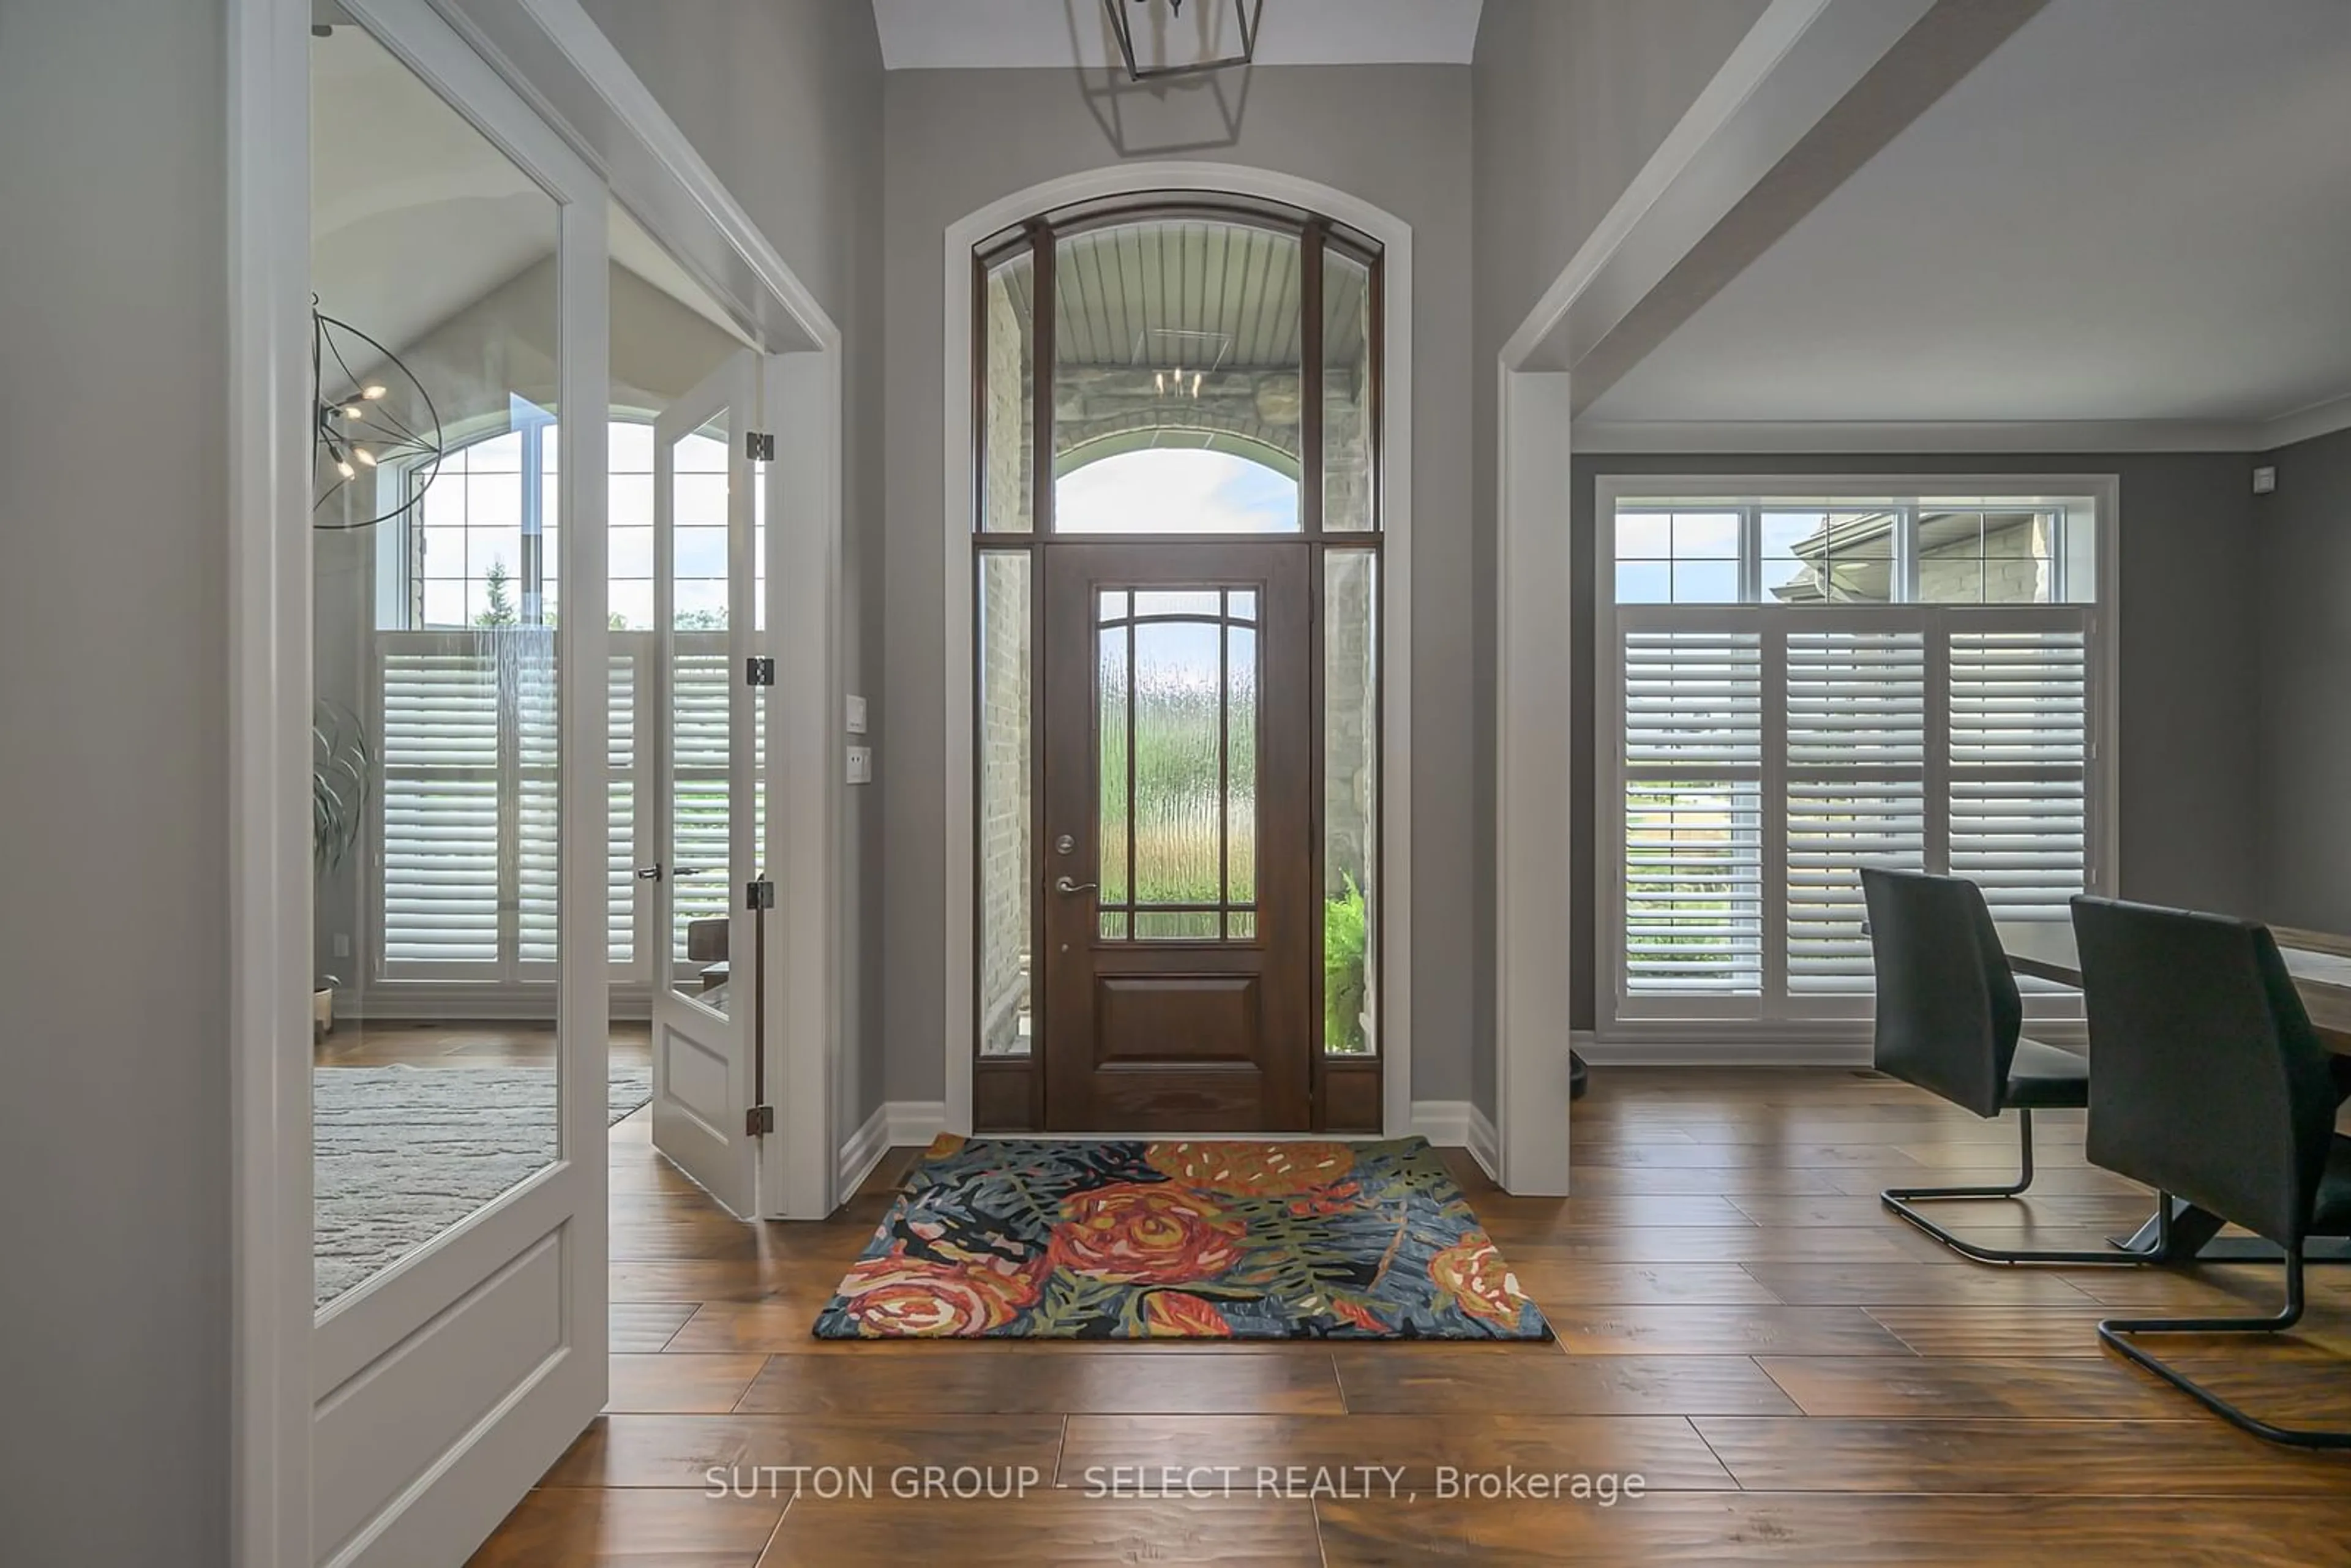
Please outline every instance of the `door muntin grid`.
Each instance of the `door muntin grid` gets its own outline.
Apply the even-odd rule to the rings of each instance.
[[[1262,686],[1259,586],[1229,584],[1193,588],[1121,586],[1098,588],[1094,599],[1097,938],[1100,944],[1255,943],[1258,937],[1259,737]]]

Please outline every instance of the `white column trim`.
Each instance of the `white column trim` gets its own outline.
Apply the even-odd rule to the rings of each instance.
[[[233,1149],[231,1556],[252,1568],[310,1568],[311,1169],[308,1098],[308,1026],[310,861],[298,802],[308,790],[311,641],[308,624],[308,0],[231,0],[228,34],[230,452],[229,622],[230,883],[228,894]]]
[[[1569,1186],[1570,986],[1574,875],[1572,837],[1573,647],[1570,374],[1503,369],[1499,372],[1496,793],[1496,1102],[1500,1184],[1514,1195],[1564,1195]]]

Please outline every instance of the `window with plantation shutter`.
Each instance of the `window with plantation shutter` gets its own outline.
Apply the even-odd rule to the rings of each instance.
[[[451,451],[424,506],[385,530],[376,559],[378,614],[371,692],[381,761],[371,864],[376,884],[373,977],[383,981],[552,982],[558,974],[559,777],[556,674],[549,661],[560,605],[557,580],[560,530],[553,510],[557,444],[549,421],[517,417],[515,426]],[[653,628],[653,427],[635,420],[610,424],[607,933],[613,981],[648,983],[660,940],[684,957],[686,924],[730,909],[726,768],[731,660],[723,610],[681,609],[670,684],[658,679],[663,640]],[[674,883],[676,922],[668,935],[651,930],[653,900],[634,872],[650,862],[708,868]],[[656,797],[655,756],[674,739],[678,836],[672,854],[643,808]],[[695,472],[724,471],[726,444],[698,432],[680,443],[681,463]],[[754,703],[757,770],[764,768],[765,703]],[[765,486],[755,486],[755,540],[764,541]],[[764,603],[764,548],[756,547],[755,600]],[[724,601],[724,577],[687,580]]]
[[[380,645],[381,967],[386,976],[494,974],[501,957],[500,864],[505,812],[502,807],[500,705],[496,664],[470,635],[425,632],[386,638]]]
[[[2101,886],[2111,779],[2101,759],[2096,537],[2113,492],[2101,482],[2021,494],[1900,495],[1867,479],[1714,492],[1662,480],[1655,500],[1625,481],[1603,481],[1603,580],[1616,586],[1604,608],[1601,841],[1610,862],[1600,916],[1604,978],[1601,1027],[1765,1025],[1866,1019],[1874,972],[1859,873],[1867,864],[1944,870],[1979,883],[1996,920],[2064,919],[2073,894]],[[2038,1015],[2078,1005],[2076,998],[2026,985]]]
[[[611,633],[608,686],[607,929],[609,958],[619,977],[631,971],[636,949],[636,743],[641,667],[650,659],[652,638],[648,633]],[[557,949],[557,818],[552,725],[523,757],[520,803],[523,833],[521,963],[547,967],[546,978],[552,978]]]
[[[1789,631],[1782,634],[1786,723],[1784,747],[1786,979],[1790,992],[1868,993],[1872,968],[1858,870],[1865,862],[1917,868],[1922,863],[1925,840],[1926,664],[1922,632]]]
[[[675,632],[672,684],[672,851],[678,871],[673,879],[673,957],[681,964],[687,961],[687,929],[692,921],[726,917],[730,910],[729,765],[731,671],[725,632]]]
[[[1996,919],[2068,919],[2067,902],[2084,888],[2089,779],[2089,681],[2086,640],[2080,629],[1953,632],[1949,638],[1950,689],[1949,731],[1950,785],[1949,870],[1979,883]]]
[[[1752,633],[1633,631],[1625,634],[1624,659],[1625,985],[1633,993],[1757,993],[1761,982],[1761,715],[1758,641]]]

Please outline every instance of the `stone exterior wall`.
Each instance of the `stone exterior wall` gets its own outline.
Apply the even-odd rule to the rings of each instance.
[[[991,531],[1028,531],[1032,526],[1029,431],[1033,423],[1029,344],[1014,303],[1013,291],[1029,288],[1030,266],[1026,261],[1001,268],[990,277],[987,296],[985,402],[982,413],[983,490],[982,504],[986,528]]]

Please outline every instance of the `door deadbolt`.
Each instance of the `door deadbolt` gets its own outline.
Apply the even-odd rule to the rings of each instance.
[[[1071,835],[1063,834],[1057,837],[1054,845],[1057,853],[1067,856],[1074,852],[1075,842]]]

